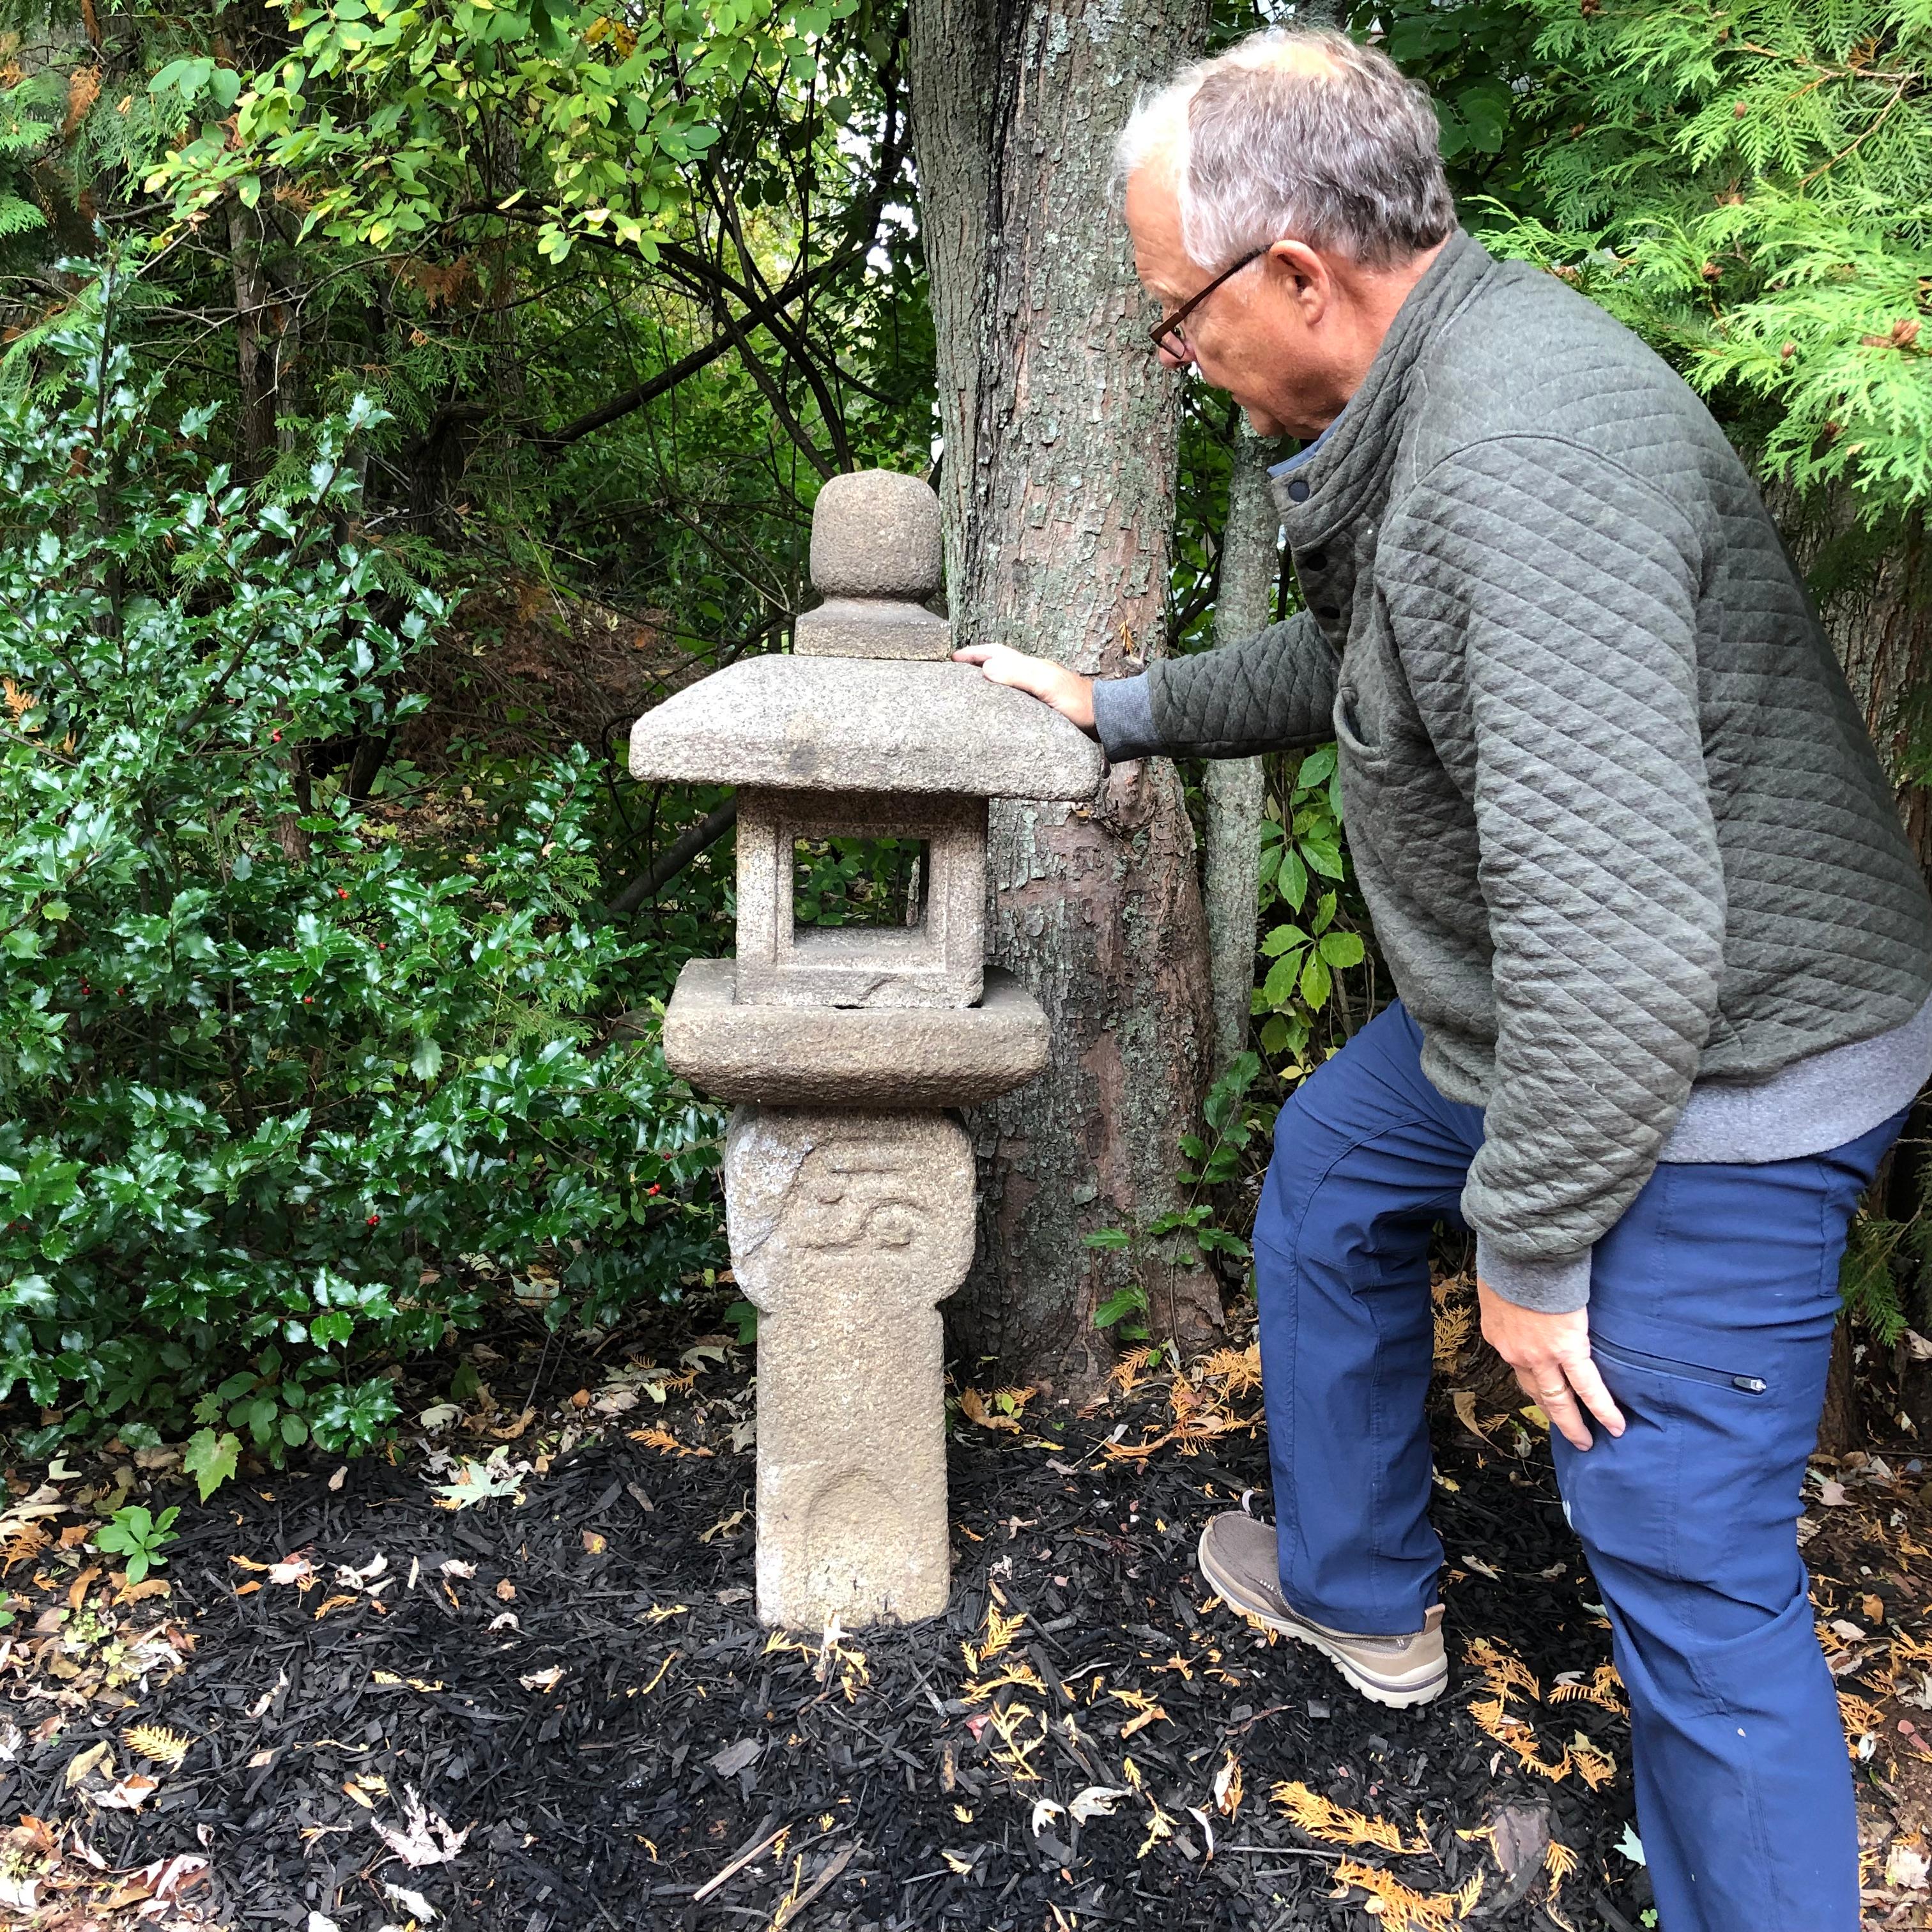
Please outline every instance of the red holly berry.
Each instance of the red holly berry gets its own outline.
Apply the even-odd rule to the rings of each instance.
[[[303,1004],[313,1004],[313,995],[304,995],[303,999]]]
[[[379,1225],[380,1216],[376,1214],[370,1214],[367,1220],[367,1225],[372,1228]]]
[[[648,1196],[656,1196],[661,1191],[661,1186],[658,1184],[653,1184],[646,1190]]]
[[[345,888],[338,888],[338,895],[340,898],[346,899],[350,896],[348,890]]]
[[[279,743],[282,738],[282,732],[278,728],[272,732],[272,742]]]

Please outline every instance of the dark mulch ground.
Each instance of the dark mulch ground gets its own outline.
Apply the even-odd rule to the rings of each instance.
[[[1266,1484],[1250,1365],[1232,1350],[1180,1379],[1147,1372],[1090,1412],[971,1396],[951,1454],[956,1582],[948,1617],[919,1629],[772,1636],[753,1619],[748,1361],[716,1344],[689,1356],[619,1338],[564,1371],[582,1385],[546,1420],[487,1407],[386,1461],[245,1477],[184,1516],[160,1594],[131,1601],[58,1516],[8,1519],[19,1632],[5,1660],[14,1724],[0,1730],[0,1816],[22,1818],[0,1858],[0,1888],[20,1924],[290,1926],[315,1932],[425,1924],[500,1932],[596,1928],[1270,1928],[1639,1926],[1648,1898],[1629,1824],[1628,1738],[1604,1627],[1557,1503],[1543,1440],[1491,1393],[1443,1414],[1436,1515],[1448,1552],[1451,1692],[1414,1714],[1359,1701],[1314,1657],[1258,1636],[1209,1600],[1192,1567],[1202,1518]],[[1916,1474],[1880,1464],[1824,1476],[1810,1553],[1833,1570],[1820,1589],[1873,1782],[1872,1924],[1919,1923],[1927,1753],[1912,1727],[1932,1648],[1920,1629],[1932,1556]],[[506,1346],[484,1369],[519,1397],[533,1376]],[[436,1485],[506,1491],[453,1510],[434,1506]]]

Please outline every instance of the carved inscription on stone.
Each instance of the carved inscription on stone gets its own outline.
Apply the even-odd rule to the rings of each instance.
[[[958,1287],[972,1258],[974,1169],[970,1142],[956,1124],[940,1114],[743,1108],[734,1115],[726,1146],[725,1181],[734,1265],[740,1286],[759,1309],[758,1597],[765,1622],[818,1628],[833,1613],[850,1624],[888,1616],[909,1621],[943,1610],[949,1581],[943,1423],[944,1344],[937,1302]]]

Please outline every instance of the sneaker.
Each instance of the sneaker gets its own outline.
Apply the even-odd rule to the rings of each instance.
[[[1206,1525],[1198,1548],[1198,1566],[1205,1581],[1232,1609],[1326,1654],[1352,1686],[1370,1700],[1399,1708],[1430,1702],[1446,1688],[1448,1673],[1439,1604],[1429,1610],[1422,1630],[1401,1636],[1354,1634],[1322,1626],[1298,1614],[1283,1599],[1279,1582],[1276,1534],[1273,1528],[1240,1511],[1217,1514]]]

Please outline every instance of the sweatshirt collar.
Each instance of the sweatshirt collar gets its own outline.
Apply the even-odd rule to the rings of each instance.
[[[1333,424],[1305,452],[1271,475],[1270,485],[1291,548],[1319,543],[1338,528],[1359,516],[1384,483],[1410,389],[1410,379],[1427,344],[1459,311],[1496,265],[1478,241],[1458,227],[1404,300],[1364,381]]]

